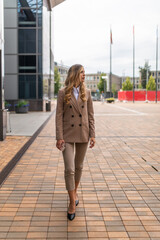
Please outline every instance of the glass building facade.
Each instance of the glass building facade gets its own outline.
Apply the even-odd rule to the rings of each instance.
[[[18,5],[17,9],[18,13],[18,94],[20,99],[41,99],[43,95],[42,92],[42,12],[43,0],[18,0]]]
[[[20,99],[27,99],[30,105],[29,110],[32,111],[40,111],[45,110],[45,102],[47,98],[52,98],[54,91],[54,55],[53,51],[54,47],[53,41],[54,37],[53,25],[54,27],[53,14],[51,7],[54,7],[65,0],[2,0],[4,4],[4,35],[5,41],[4,48],[5,70],[4,88],[5,100],[12,104],[12,107]]]

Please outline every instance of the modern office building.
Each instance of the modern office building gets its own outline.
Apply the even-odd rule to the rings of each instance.
[[[29,100],[30,106],[30,110],[35,110],[42,111],[44,108],[44,98],[52,98],[54,91],[54,66],[53,37],[54,39],[53,30],[53,26],[54,24],[52,7],[53,7],[65,0],[4,0],[4,33],[5,43],[4,47],[5,59],[5,99],[13,105],[17,102],[18,99],[25,99]]]

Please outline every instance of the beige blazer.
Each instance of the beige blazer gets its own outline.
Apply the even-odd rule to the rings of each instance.
[[[80,98],[80,93],[77,101],[76,99],[73,93],[72,93],[71,97],[70,104],[66,104],[64,101],[65,92],[65,88],[64,88],[60,90],[59,90],[57,102],[56,115],[56,138],[57,140],[64,139],[66,143],[67,142],[78,142],[76,143],[88,142],[90,137],[95,137],[95,131],[94,116],[93,105],[91,97],[91,93],[89,89],[86,89],[86,97],[87,101],[83,102]]]

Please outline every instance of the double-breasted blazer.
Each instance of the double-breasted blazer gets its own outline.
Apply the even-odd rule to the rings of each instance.
[[[95,129],[94,116],[93,105],[91,97],[91,93],[89,89],[86,89],[86,100],[87,101],[83,102],[80,97],[80,92],[77,101],[73,93],[73,91],[71,95],[70,104],[68,104],[64,101],[65,93],[65,88],[63,88],[59,90],[57,102],[56,115],[56,138],[57,140],[64,139],[65,142],[78,142],[76,143],[88,142],[90,137],[95,137]]]

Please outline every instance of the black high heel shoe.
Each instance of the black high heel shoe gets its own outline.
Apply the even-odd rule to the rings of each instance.
[[[76,200],[75,203],[77,207],[79,203],[79,200]]]
[[[70,213],[72,214],[68,213],[67,216],[67,217],[71,222],[75,217],[75,213]]]

